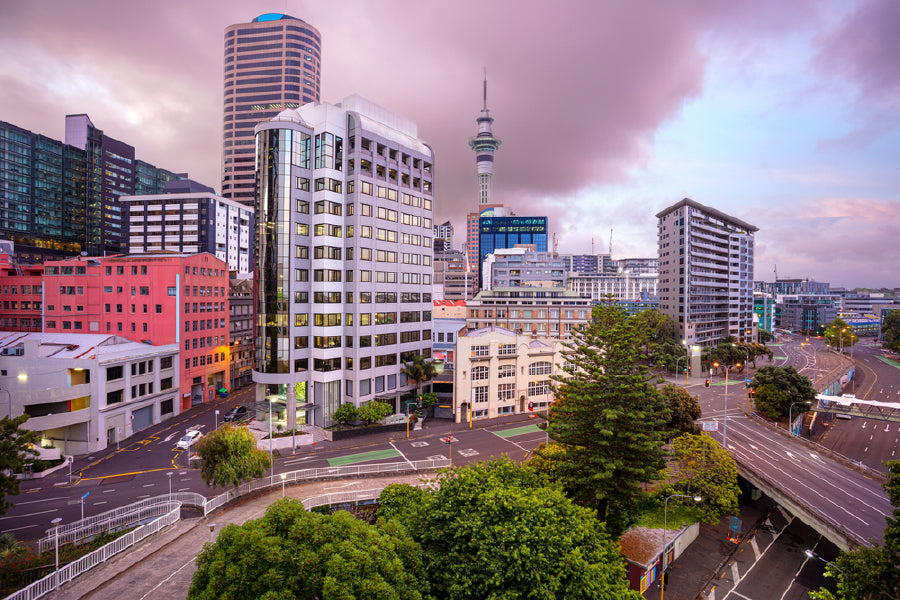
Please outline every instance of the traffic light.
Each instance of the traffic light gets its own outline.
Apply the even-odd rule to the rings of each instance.
[[[750,383],[749,381],[745,381],[745,388],[749,389],[750,387]]]
[[[710,387],[710,379],[707,378],[705,381],[705,387]]]
[[[528,409],[529,411],[533,411],[534,409],[534,405],[533,401],[529,401],[528,405]]]
[[[687,372],[690,373],[691,371],[691,367],[690,363],[687,367]]]

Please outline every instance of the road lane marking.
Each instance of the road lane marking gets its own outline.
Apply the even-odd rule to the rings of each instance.
[[[396,447],[393,441],[391,441],[390,444],[393,449],[409,464],[411,468],[415,469],[415,465]]]
[[[15,528],[9,529],[5,529],[4,532],[12,532],[20,530],[27,529],[33,527],[37,527],[37,525],[26,525],[26,526]]]
[[[380,460],[401,456],[400,452],[393,448],[389,450],[379,450],[344,456],[327,459],[329,466],[334,467],[369,461]]]
[[[48,502],[58,500],[67,500],[69,497],[58,497],[54,498],[48,498],[40,500],[20,502],[15,503],[16,506],[20,506],[28,504]]]
[[[58,509],[53,509],[51,510],[43,511],[29,514],[0,517],[0,521],[8,519],[18,519],[45,514],[53,513],[54,512],[58,512]]]
[[[736,562],[732,562],[730,566],[731,568],[732,578],[736,587],[740,580],[741,579],[737,564]]]
[[[152,595],[154,591],[176,575],[182,570],[186,567],[192,564],[196,559],[196,557],[192,558],[169,576],[163,580],[154,587],[146,594],[142,596],[140,600],[144,600],[148,597]]]
[[[754,553],[755,557],[756,560],[760,560],[761,554],[757,543],[755,537],[750,539],[750,544],[752,549]]]
[[[93,506],[97,506],[107,504],[107,502],[105,501],[99,501],[101,502],[97,502],[93,503]]]

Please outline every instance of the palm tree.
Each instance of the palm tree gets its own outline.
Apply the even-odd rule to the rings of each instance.
[[[432,361],[426,361],[422,355],[416,355],[412,357],[412,361],[404,364],[400,371],[411,381],[415,383],[415,397],[418,398],[419,394],[419,389],[422,384],[434,378],[437,373],[436,369]]]

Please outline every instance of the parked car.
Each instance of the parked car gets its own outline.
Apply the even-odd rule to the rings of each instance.
[[[202,437],[202,433],[198,430],[190,430],[181,438],[180,438],[176,445],[176,447],[183,450],[187,450],[193,445],[195,441]]]
[[[234,406],[225,413],[224,418],[224,422],[239,422],[248,419],[250,415],[249,410],[244,406]]]

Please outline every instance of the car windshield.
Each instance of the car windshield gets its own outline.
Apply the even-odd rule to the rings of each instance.
[[[184,436],[183,436],[180,441],[189,441],[194,438],[194,434],[188,434]]]

